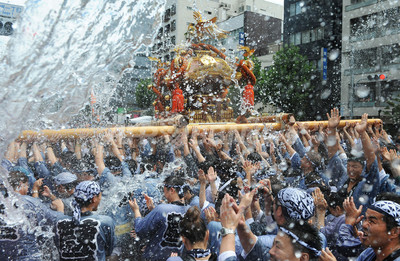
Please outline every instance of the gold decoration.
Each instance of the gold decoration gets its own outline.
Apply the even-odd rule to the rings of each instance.
[[[147,88],[150,90],[154,87],[152,86],[154,85],[150,84],[146,86],[148,87]]]
[[[154,101],[152,104],[154,107],[157,103],[157,101]]]
[[[170,101],[170,95],[167,95],[163,98],[168,101],[169,99]]]
[[[216,64],[216,60],[212,57],[208,55],[205,55],[201,57],[200,61],[201,61],[203,65],[208,66],[214,66],[212,65]]]
[[[170,111],[170,107],[168,106],[166,106],[165,109],[166,111]]]

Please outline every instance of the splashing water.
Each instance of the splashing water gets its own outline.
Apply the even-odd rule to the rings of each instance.
[[[9,143],[18,136],[21,131],[27,129],[38,130],[46,128],[71,128],[75,127],[71,120],[89,101],[91,89],[96,93],[98,103],[106,105],[122,75],[122,69],[129,64],[138,48],[146,48],[151,45],[161,21],[165,6],[165,0],[139,0],[135,1],[111,0],[32,0],[25,3],[24,10],[18,21],[14,23],[14,34],[9,40],[3,57],[0,57],[0,86],[1,112],[0,127],[0,161]],[[0,199],[4,204],[8,215],[14,221],[4,220],[9,224],[24,223],[24,215],[18,214],[19,210],[12,207],[17,198],[12,194],[6,201],[1,194]],[[7,182],[5,169],[0,168],[0,179],[5,182],[9,192],[13,191]]]
[[[147,1],[143,0],[128,2],[124,1],[88,0],[63,1],[58,0],[45,0],[41,1],[26,1],[25,9],[8,44],[5,56],[1,58],[0,71],[3,76],[0,80],[0,85],[3,91],[0,95],[2,103],[0,110],[2,117],[0,121],[1,148],[3,152],[9,141],[17,136],[22,129],[58,128],[62,126],[71,127],[69,121],[89,100],[89,95],[92,87],[97,96],[97,102],[105,104],[115,88],[115,84],[121,76],[121,69],[128,64],[136,50],[143,46],[148,47],[154,38],[155,30],[160,23],[165,3],[164,1]]]

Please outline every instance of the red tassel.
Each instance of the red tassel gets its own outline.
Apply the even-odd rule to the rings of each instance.
[[[255,106],[254,105],[254,89],[253,85],[249,84],[245,86],[245,89],[243,93],[243,97],[245,105]]]
[[[178,89],[174,89],[173,93],[172,106],[172,113],[181,112],[184,110],[184,98],[183,93],[181,89],[177,88]]]

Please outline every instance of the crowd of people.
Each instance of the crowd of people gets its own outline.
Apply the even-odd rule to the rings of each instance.
[[[0,260],[239,260],[351,260],[400,260],[400,155],[398,151],[399,141],[386,133],[381,124],[369,125],[366,113],[357,124],[347,124],[343,129],[338,129],[341,118],[337,109],[332,109],[326,126],[311,128],[292,118],[282,131],[264,130],[235,131],[215,133],[211,130],[201,132],[193,126],[189,135],[184,127],[174,134],[155,137],[128,138],[122,133],[109,131],[95,137],[63,140],[40,138],[13,141],[5,152],[1,165],[6,171],[0,183]]]

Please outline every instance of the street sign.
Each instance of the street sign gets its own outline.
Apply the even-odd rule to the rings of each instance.
[[[10,18],[15,19],[22,13],[23,9],[23,7],[21,6],[4,3],[0,3],[0,17]]]
[[[244,32],[239,32],[239,45],[245,45],[245,36]]]

